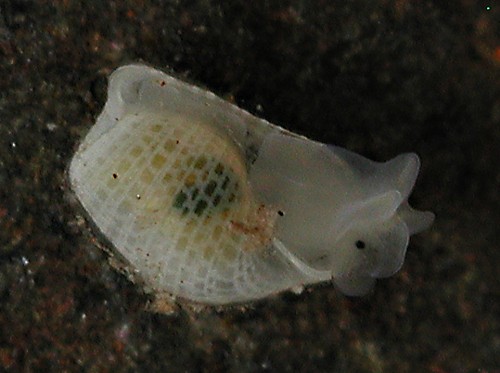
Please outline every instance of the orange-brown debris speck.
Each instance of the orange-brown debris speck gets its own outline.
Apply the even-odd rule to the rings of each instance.
[[[248,237],[247,245],[245,245],[245,249],[250,250],[259,248],[268,245],[272,239],[277,215],[275,211],[269,208],[264,205],[260,205],[249,217],[246,222],[236,221],[232,220],[228,223],[231,231],[240,233]]]
[[[493,53],[493,59],[498,63],[500,63],[500,46],[498,47],[496,47]]]

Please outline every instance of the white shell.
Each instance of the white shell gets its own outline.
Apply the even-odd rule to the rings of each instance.
[[[369,290],[377,277],[388,277],[400,270],[410,235],[428,227],[433,219],[433,213],[412,211],[407,202],[419,169],[419,160],[415,154],[403,154],[386,163],[376,163],[341,148],[328,146],[296,135],[252,115],[206,91],[178,80],[160,71],[141,65],[119,67],[111,76],[105,108],[73,157],[70,167],[70,179],[72,187],[91,219],[156,294],[168,294],[207,304],[225,304],[255,300],[283,290],[332,279],[343,292],[350,295],[361,295]]]

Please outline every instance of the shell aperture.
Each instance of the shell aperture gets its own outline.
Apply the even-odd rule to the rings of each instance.
[[[155,294],[169,294],[205,304],[229,304],[259,299],[280,291],[333,278],[341,290],[350,295],[361,295],[370,289],[376,277],[389,277],[401,267],[410,234],[426,228],[433,220],[432,214],[411,209],[407,201],[418,172],[418,158],[412,154],[403,155],[385,163],[377,163],[340,148],[327,146],[296,135],[256,117],[209,92],[183,82],[155,69],[140,64],[118,68],[110,77],[107,101],[103,111],[72,159],[69,172],[71,186],[92,221]]]

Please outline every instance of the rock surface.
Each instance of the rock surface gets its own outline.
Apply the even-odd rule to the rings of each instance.
[[[253,2],[236,0],[223,5],[216,1],[166,2],[145,1],[59,2],[5,0],[0,5],[0,371],[12,372],[252,371],[387,372],[493,372],[500,367],[499,211],[500,77],[500,6],[460,0],[451,5],[433,2],[397,0],[336,2],[322,1]],[[381,161],[405,151],[416,151],[422,159],[422,170],[411,202],[418,208],[433,210],[438,217],[432,229],[412,239],[403,269],[397,276],[380,282],[372,295],[358,299],[346,298],[327,285],[308,289],[300,295],[283,294],[243,308],[178,312],[168,317],[144,311],[149,298],[110,266],[100,246],[106,245],[83,219],[68,188],[67,165],[80,139],[92,125],[105,100],[107,75],[118,66],[138,60],[174,72],[225,97],[261,117],[319,141],[336,144]]]

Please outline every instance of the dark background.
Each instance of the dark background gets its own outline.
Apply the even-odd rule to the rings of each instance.
[[[207,371],[434,372],[500,372],[499,200],[500,172],[500,8],[497,1],[366,0],[224,1],[19,1],[0,1],[0,372],[176,372]],[[143,309],[148,299],[139,289],[109,267],[106,255],[94,245],[99,240],[80,217],[67,183],[67,165],[80,139],[90,128],[106,100],[107,75],[118,66],[140,60],[202,85],[261,117],[319,141],[341,145],[376,160],[386,160],[402,152],[415,151],[422,157],[422,169],[411,201],[416,208],[433,210],[438,216],[431,230],[412,238],[403,270],[388,280],[379,281],[373,294],[360,299],[345,298],[329,284],[316,286],[300,295],[286,293],[258,302],[245,309],[206,310],[198,314],[182,311],[172,316],[151,314]]]

